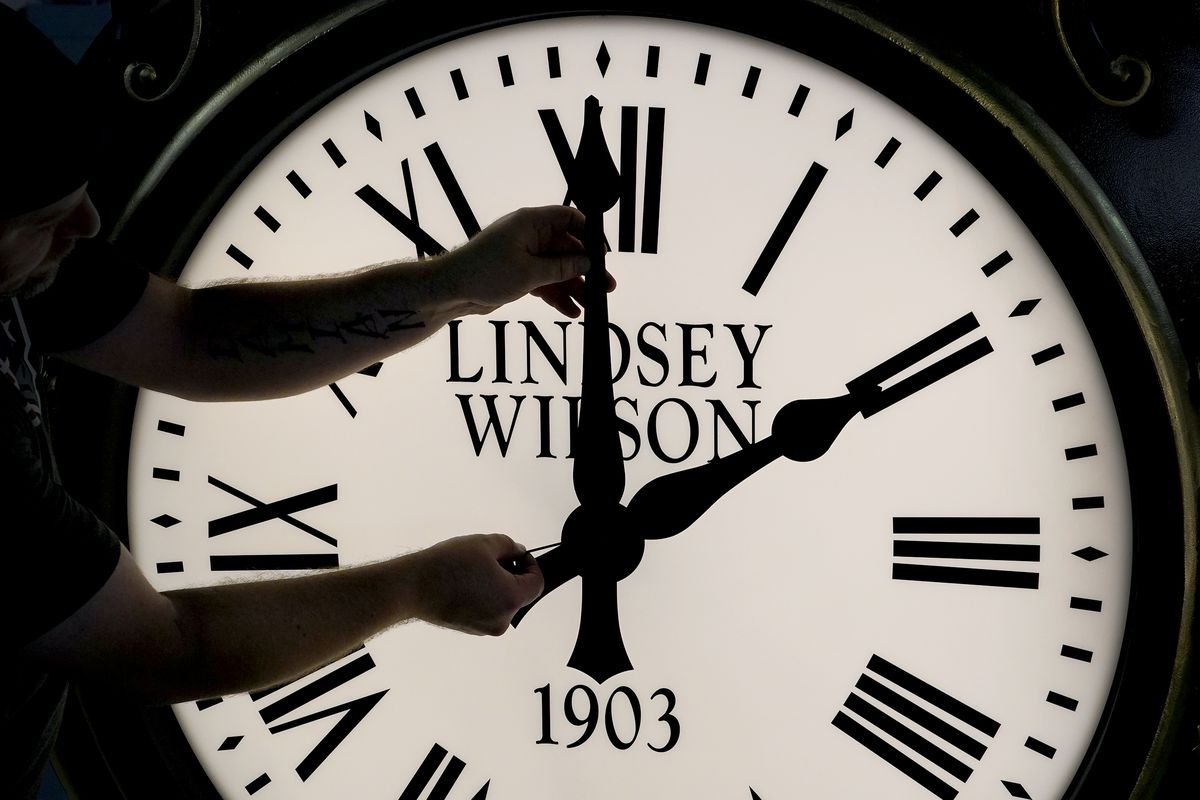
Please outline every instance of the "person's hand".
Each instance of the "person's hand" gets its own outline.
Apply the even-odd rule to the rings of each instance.
[[[518,210],[495,221],[461,247],[444,255],[442,271],[452,294],[462,306],[462,313],[485,314],[530,292],[569,317],[579,317],[584,275],[589,265],[581,240],[585,217],[574,207],[556,205]],[[610,290],[616,285],[609,274],[608,281]]]
[[[501,534],[462,536],[447,540],[410,556],[415,562],[416,617],[433,624],[472,634],[498,636],[507,630],[515,613],[539,596],[543,589],[543,578],[534,558],[528,555],[524,546]]]

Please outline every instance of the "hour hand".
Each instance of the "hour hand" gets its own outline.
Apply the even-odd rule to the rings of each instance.
[[[780,456],[797,461],[812,461],[825,454],[849,421],[860,412],[865,419],[897,403],[992,352],[992,346],[986,337],[972,341],[885,388],[880,385],[902,374],[976,330],[980,326],[974,314],[968,313],[847,383],[848,394],[839,397],[792,401],[776,414],[770,436],[730,456],[652,480],[634,495],[627,507],[637,530],[647,539],[667,538],[686,530],[730,490]]]
[[[628,508],[637,528],[645,539],[669,538],[687,529],[733,488],[781,456],[800,461],[814,460],[827,452],[842,429],[859,410],[853,396],[847,395],[842,397],[792,401],[779,411],[773,423],[771,435],[733,454],[702,465],[656,478],[641,488],[629,502]]]

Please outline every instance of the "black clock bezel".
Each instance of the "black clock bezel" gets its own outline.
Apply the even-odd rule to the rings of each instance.
[[[727,9],[701,13],[693,4],[682,11],[663,4],[651,9],[544,8],[531,4],[496,19],[458,8],[410,18],[400,3],[361,3],[289,38],[206,104],[197,108],[158,152],[120,160],[137,164],[144,179],[129,192],[110,237],[149,263],[164,264],[161,274],[177,277],[187,255],[227,197],[271,147],[338,93],[400,59],[464,35],[529,19],[590,13],[671,17],[731,29],[795,49],[842,70],[903,105],[963,153],[1012,204],[1056,265],[1085,319],[1112,386],[1128,454],[1135,515],[1134,591],[1118,677],[1099,732],[1066,797],[1087,797],[1089,787],[1104,787],[1105,796],[1148,796],[1153,790],[1157,765],[1177,723],[1173,711],[1187,667],[1194,593],[1196,449],[1183,389],[1186,375],[1167,315],[1136,250],[1097,187],[1056,137],[1022,104],[980,75],[969,75],[861,14],[816,1],[746,19]],[[81,688],[73,695],[73,720],[64,728],[59,759],[70,783],[108,796],[206,798],[217,796],[168,709],[136,710],[111,697]],[[118,387],[110,392],[101,412],[107,421],[94,440],[72,442],[73,449],[99,446],[116,459],[89,495],[102,516],[120,526],[125,518],[125,455],[132,429],[133,391]],[[214,176],[213,162],[231,166]],[[397,30],[404,30],[406,44],[397,46]],[[347,65],[331,76],[329,63]]]

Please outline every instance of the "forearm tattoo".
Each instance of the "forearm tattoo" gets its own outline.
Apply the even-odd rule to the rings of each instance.
[[[369,312],[360,312],[348,319],[323,323],[306,320],[269,320],[235,334],[215,333],[208,338],[208,353],[215,359],[228,359],[244,361],[248,351],[267,357],[277,357],[286,353],[315,353],[317,343],[323,339],[334,339],[346,344],[355,338],[388,339],[395,332],[425,327],[425,321],[412,319],[417,315],[417,311],[396,309],[377,309]]]

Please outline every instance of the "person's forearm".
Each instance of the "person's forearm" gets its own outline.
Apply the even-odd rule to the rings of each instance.
[[[377,563],[299,578],[181,590],[165,593],[176,609],[184,656],[166,672],[145,680],[136,688],[143,701],[158,703],[228,695],[281,683],[309,672],[349,652],[374,634],[417,615],[416,554]]]
[[[426,338],[451,319],[469,311],[447,279],[439,259],[422,262],[403,262],[381,265],[347,275],[294,281],[226,284],[191,290],[187,301],[183,345],[188,355],[188,385],[179,393],[196,400],[241,400],[286,396],[326,385]]]

